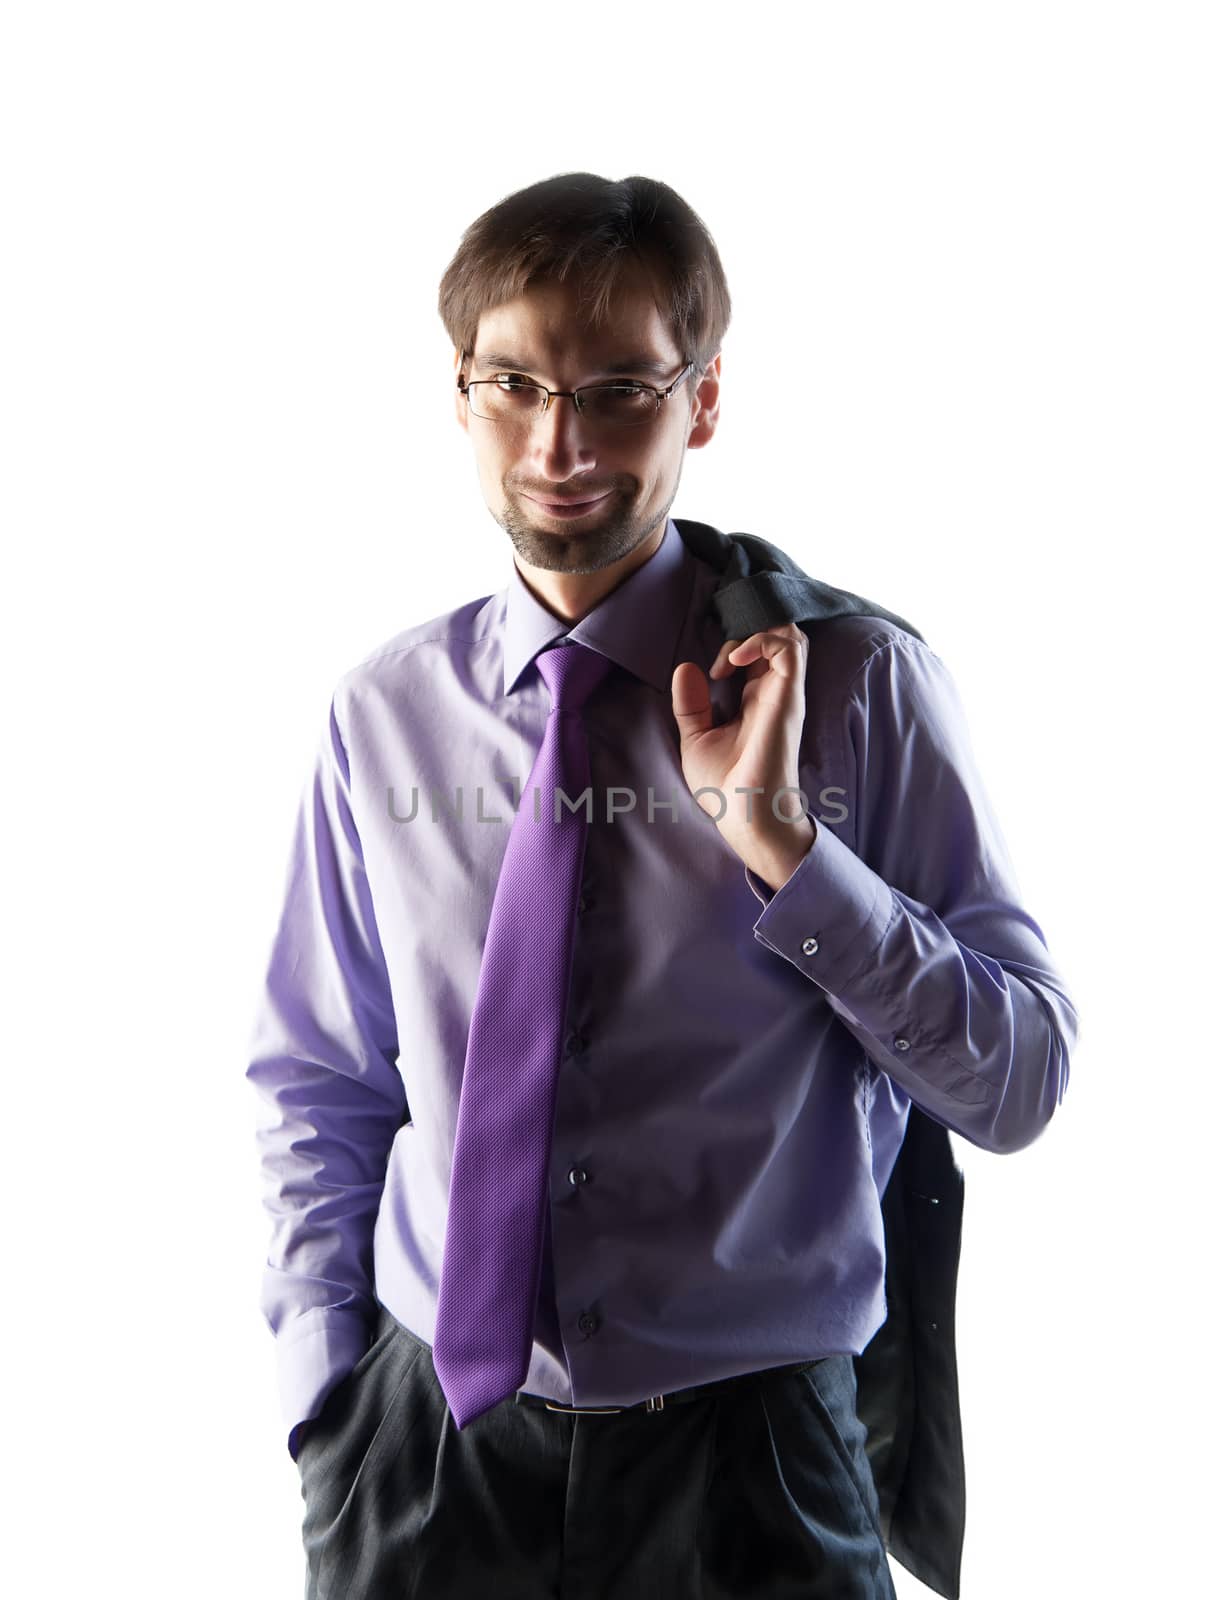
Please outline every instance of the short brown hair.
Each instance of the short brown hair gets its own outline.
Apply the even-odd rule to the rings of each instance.
[[[440,282],[438,309],[452,344],[466,360],[472,352],[481,314],[523,294],[530,283],[565,280],[573,271],[579,274],[580,299],[588,306],[587,326],[597,326],[607,314],[610,301],[627,266],[639,264],[647,271],[660,312],[685,358],[695,365],[685,384],[692,398],[707,364],[719,353],[731,316],[731,300],[716,246],[703,221],[675,190],[662,182],[639,175],[613,181],[585,171],[556,175],[505,197],[469,225]]]

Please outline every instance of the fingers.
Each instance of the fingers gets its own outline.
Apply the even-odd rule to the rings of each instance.
[[[709,676],[717,679],[733,669],[729,664],[729,657],[732,651],[745,641],[737,640],[726,640],[721,646],[710,668]]]
[[[760,631],[741,640],[726,640],[721,646],[709,674],[713,678],[722,677],[759,659],[763,659],[787,676],[804,661],[808,648],[808,638],[794,622]]]

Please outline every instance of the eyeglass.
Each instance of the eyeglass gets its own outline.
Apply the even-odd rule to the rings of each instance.
[[[693,361],[688,363],[665,391],[639,381],[612,383],[584,387],[576,391],[553,391],[521,374],[498,374],[494,379],[465,382],[463,372],[457,379],[457,389],[466,396],[472,413],[481,418],[495,421],[530,422],[548,410],[553,398],[573,398],[578,413],[593,422],[618,426],[642,425],[655,420],[663,400],[669,399],[693,366]]]

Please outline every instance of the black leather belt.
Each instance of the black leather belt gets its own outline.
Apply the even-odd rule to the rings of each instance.
[[[649,1411],[661,1411],[665,1405],[696,1400],[709,1395],[730,1391],[737,1387],[766,1378],[808,1371],[830,1357],[825,1357],[800,1363],[773,1367],[735,1376],[722,1380],[650,1397],[645,1400],[626,1405],[587,1407],[570,1406],[541,1396],[517,1390],[515,1403],[558,1412],[581,1415],[606,1414],[643,1409]]]

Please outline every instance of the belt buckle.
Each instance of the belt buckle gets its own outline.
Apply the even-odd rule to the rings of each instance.
[[[544,1403],[547,1410],[571,1414],[612,1414],[635,1408],[626,1406],[596,1407],[574,1407],[554,1403],[546,1399]],[[651,1397],[642,1403],[648,1411],[658,1411],[663,1409],[663,1395]]]
[[[544,1403],[546,1409],[556,1412],[571,1414],[605,1414],[622,1411],[626,1408],[620,1406],[599,1408],[574,1407],[554,1403],[546,1399]]]

